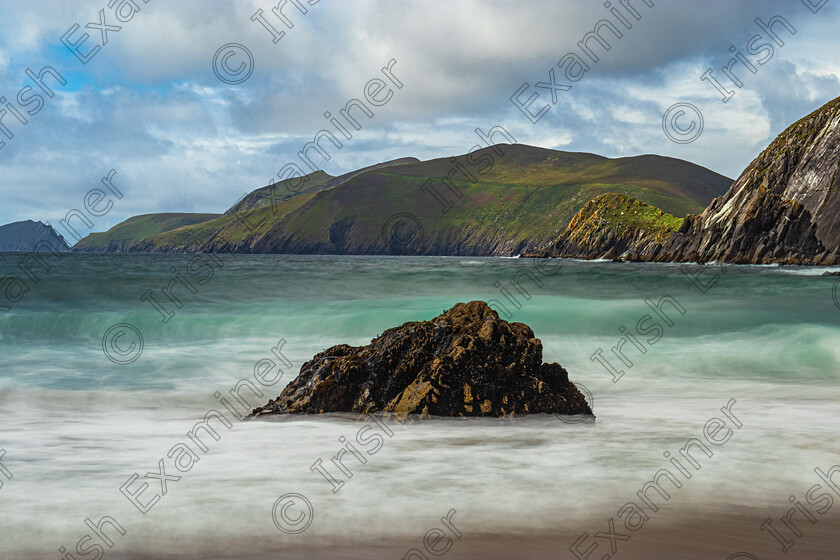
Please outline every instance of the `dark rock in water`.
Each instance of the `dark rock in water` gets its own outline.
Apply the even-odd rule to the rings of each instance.
[[[355,412],[363,414],[381,411],[399,416],[414,414],[425,416],[484,416],[495,417],[532,413],[593,414],[584,397],[569,379],[566,370],[556,363],[542,363],[542,344],[527,324],[503,321],[484,301],[474,301],[469,303],[459,303],[431,321],[411,322],[387,330],[368,345],[361,347],[338,345],[319,353],[302,367],[299,376],[285,388],[278,398],[253,411],[252,415],[298,413]]]
[[[820,276],[840,276],[840,271],[826,271]]]

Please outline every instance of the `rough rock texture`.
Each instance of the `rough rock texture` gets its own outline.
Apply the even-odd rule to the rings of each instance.
[[[361,347],[338,345],[318,354],[303,366],[298,377],[286,387],[278,398],[253,411],[254,417],[265,414],[345,412],[369,413],[381,411],[399,416],[411,414],[443,416],[507,416],[517,413],[593,414],[583,396],[569,379],[566,370],[556,363],[543,363],[541,342],[526,324],[505,322],[485,302],[475,301],[468,303],[460,303],[430,321],[412,322],[387,330],[368,345]]]
[[[794,124],[777,137],[746,169],[725,195],[714,200],[701,215],[687,217],[681,229],[660,248],[653,248],[645,254],[639,256],[640,260],[673,261],[723,261],[736,263],[827,264],[840,264],[840,176],[840,97]]]
[[[603,258],[624,259],[629,255],[646,250],[648,246],[656,244],[661,245],[682,223],[682,219],[663,212],[656,208],[626,195],[615,193],[608,193],[596,197],[585,205],[570,223],[565,232],[548,247],[531,249],[523,253],[521,257],[565,257],[591,259]]]

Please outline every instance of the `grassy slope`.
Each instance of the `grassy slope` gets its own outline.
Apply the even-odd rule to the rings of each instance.
[[[268,232],[272,225],[313,198],[315,192],[296,196],[271,206],[262,206],[234,215],[218,217],[209,221],[164,232],[144,239],[143,244],[148,248],[168,247],[173,248],[191,248],[213,239],[228,243],[239,243],[248,238],[260,236]]]
[[[357,236],[375,241],[387,217],[399,213],[409,213],[422,221],[425,235],[443,232],[442,236],[462,236],[469,231],[504,237],[514,242],[529,241],[546,242],[555,238],[586,203],[596,196],[609,192],[623,193],[678,215],[701,212],[712,198],[725,192],[732,180],[687,162],[658,156],[641,156],[634,158],[608,159],[597,155],[569,153],[516,145],[501,147],[506,153],[475,185],[465,180],[453,182],[464,194],[446,213],[430,194],[420,191],[420,186],[429,178],[436,179],[447,174],[454,164],[446,158],[365,174],[337,188],[320,193],[307,204],[280,223],[276,233],[329,241],[329,226],[346,218],[354,220]],[[458,159],[469,169],[474,170],[462,157]]]
[[[335,187],[363,173],[393,166],[421,162],[417,158],[408,157],[388,161],[366,167],[335,177],[328,174],[321,170],[316,171],[302,178],[296,178],[290,179],[254,190],[225,212],[225,215],[246,211],[254,208],[276,204],[299,195],[308,194]],[[304,184],[298,184],[303,180]]]
[[[351,224],[345,249],[349,252],[363,252],[374,246],[382,247],[382,228],[389,217],[398,214],[410,214],[422,221],[425,240],[447,250],[468,251],[479,247],[484,251],[505,242],[509,252],[516,244],[547,243],[557,237],[582,207],[594,197],[609,192],[623,193],[678,215],[701,212],[712,198],[721,194],[730,186],[731,180],[688,162],[657,156],[611,159],[592,154],[563,152],[521,145],[502,145],[503,155],[473,184],[459,174],[453,182],[463,194],[446,213],[430,193],[421,191],[420,187],[429,179],[443,192],[446,188],[439,180],[449,174],[455,164],[447,158],[393,166],[361,174],[338,186],[297,196],[272,206],[263,206],[233,215],[155,235],[140,244],[143,249],[190,249],[209,241],[211,249],[232,244],[246,250],[255,246],[262,251],[274,251],[273,240],[292,239],[304,246],[331,244],[338,223]],[[463,155],[456,159],[474,174],[483,164],[470,164]],[[243,220],[250,224],[260,224],[255,231],[245,227]],[[487,149],[475,153],[476,158],[491,151]]]
[[[225,215],[271,205],[302,194],[314,193],[323,188],[334,177],[320,170],[308,175],[304,178],[298,178],[290,179],[254,190],[225,212]],[[298,185],[301,181],[305,181],[302,185]]]
[[[564,235],[581,244],[607,233],[618,239],[634,238],[640,231],[651,241],[664,242],[671,232],[679,229],[685,218],[679,218],[631,197],[614,193],[609,193],[597,197],[585,205],[579,214],[570,223]]]
[[[159,214],[149,214],[132,217],[111,228],[107,232],[90,234],[78,242],[73,248],[74,250],[95,251],[123,251],[134,245],[137,241],[156,234],[189,225],[208,221],[217,218],[220,214],[198,213],[161,213]]]

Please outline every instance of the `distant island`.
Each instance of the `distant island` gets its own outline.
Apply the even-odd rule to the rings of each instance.
[[[44,250],[55,252],[65,252],[71,249],[63,237],[47,224],[30,220],[26,220],[0,226],[0,252],[40,252]]]

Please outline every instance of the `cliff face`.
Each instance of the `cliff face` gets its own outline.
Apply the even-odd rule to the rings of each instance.
[[[407,221],[402,232],[403,240],[396,238],[384,241],[382,224],[372,223],[363,218],[348,217],[331,225],[321,239],[285,232],[279,229],[271,232],[256,242],[249,251],[257,253],[300,254],[409,255],[418,256],[447,255],[464,256],[517,255],[530,244],[527,240],[512,240],[506,231],[489,231],[469,224],[458,226],[420,229],[415,223]],[[243,247],[229,246],[215,243],[210,245],[210,250],[242,252]]]
[[[672,233],[681,227],[683,220],[628,196],[616,193],[608,193],[595,198],[585,205],[569,224],[565,232],[549,246],[528,251],[522,257],[571,257],[591,259],[602,258],[622,258],[632,260],[638,260],[636,255],[645,253],[665,242]]]
[[[681,229],[659,248],[650,250],[643,260],[670,261],[720,261],[757,264],[773,263],[790,264],[840,264],[840,197],[837,192],[840,185],[840,97],[794,124],[777,137],[746,169],[725,195],[715,199],[701,215],[687,217]]]
[[[505,322],[484,301],[475,301],[468,303],[460,303],[430,321],[412,322],[387,330],[365,347],[335,346],[318,354],[302,366],[299,376],[286,387],[278,398],[253,411],[253,416],[272,414],[344,412],[367,414],[381,411],[403,417],[410,414],[425,416],[486,416],[497,417],[536,413],[577,414],[591,415],[592,411],[581,393],[569,379],[566,370],[556,363],[543,363],[541,342],[526,324]]]
[[[66,251],[70,248],[65,241],[52,227],[40,222],[28,220],[0,226],[0,252],[17,252]]]

